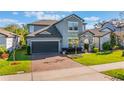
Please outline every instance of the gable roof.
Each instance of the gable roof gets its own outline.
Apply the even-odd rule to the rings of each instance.
[[[62,36],[58,29],[56,28],[56,26],[55,26],[58,23],[66,19],[67,18],[72,16],[75,16],[76,18],[80,19],[82,22],[84,22],[84,20],[78,16],[74,14],[70,15],[42,29],[39,30],[31,33],[31,34],[27,35],[27,37],[34,37],[37,36],[37,37],[59,37],[60,38],[61,37],[62,38]],[[52,34],[51,35],[50,34],[42,34],[42,32],[46,31]],[[84,23],[85,24],[85,23]],[[41,34],[40,34],[41,33]]]
[[[40,20],[33,22],[27,25],[38,25],[41,26],[39,25],[47,26],[51,25],[57,22],[57,20]]]
[[[86,31],[82,33],[82,35],[87,32],[93,33],[92,34],[96,37],[101,37],[111,32],[112,31],[106,32],[102,32],[98,27],[97,29],[93,29],[87,30]]]
[[[5,35],[7,37],[13,37],[17,36],[17,35],[13,33],[2,28],[0,28],[0,34]]]
[[[72,14],[68,16],[58,21],[59,20],[41,20],[33,22],[27,25],[36,25],[43,26],[41,25],[45,26],[48,26],[54,24],[56,24],[72,16],[76,17],[77,18],[83,22],[84,22],[84,19],[83,19],[75,14]],[[84,24],[86,24],[85,22]]]
[[[82,21],[83,22],[84,22],[84,19],[83,19],[75,14],[72,14],[62,19],[55,23],[55,24],[59,23],[64,20],[70,17],[75,17]],[[85,24],[86,24],[86,23],[82,23]]]
[[[34,32],[26,36],[29,37],[36,37],[34,36],[39,37],[43,37],[41,38],[48,37],[56,37],[61,38],[62,37],[60,33],[56,27],[57,26],[50,26],[46,27],[37,31]],[[46,32],[48,33],[45,33]]]

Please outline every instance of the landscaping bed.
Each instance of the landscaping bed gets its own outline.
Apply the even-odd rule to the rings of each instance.
[[[93,65],[104,64],[116,62],[124,61],[124,57],[122,55],[122,50],[116,50],[110,53],[109,52],[105,53],[98,54],[96,53],[86,53],[82,54],[82,57],[72,58],[73,60],[77,62],[82,64],[86,65],[90,66],[88,65]]]
[[[115,70],[111,70],[102,72],[102,73],[113,77],[116,78],[123,80],[124,80],[124,69],[113,69]]]
[[[9,58],[7,59],[9,60],[5,59],[7,60],[3,59],[0,59],[0,75],[6,75],[15,74],[22,73],[26,73],[31,71],[31,60],[30,62],[29,58],[30,60],[29,55],[26,55],[26,49],[18,49],[17,51],[16,49],[15,56],[15,60],[13,60],[13,54],[11,53]]]

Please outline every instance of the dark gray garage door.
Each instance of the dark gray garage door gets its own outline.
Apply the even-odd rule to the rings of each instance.
[[[32,42],[32,53],[45,53],[54,52],[58,52],[58,42],[57,41],[53,42],[49,41],[47,42]]]

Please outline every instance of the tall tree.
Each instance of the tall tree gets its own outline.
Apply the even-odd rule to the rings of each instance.
[[[116,44],[116,38],[114,33],[111,33],[111,39],[110,44],[111,42],[111,48],[113,48]]]

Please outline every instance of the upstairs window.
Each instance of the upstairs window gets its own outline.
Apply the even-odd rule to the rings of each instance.
[[[68,27],[69,31],[77,31],[78,29],[78,22],[68,22]]]

